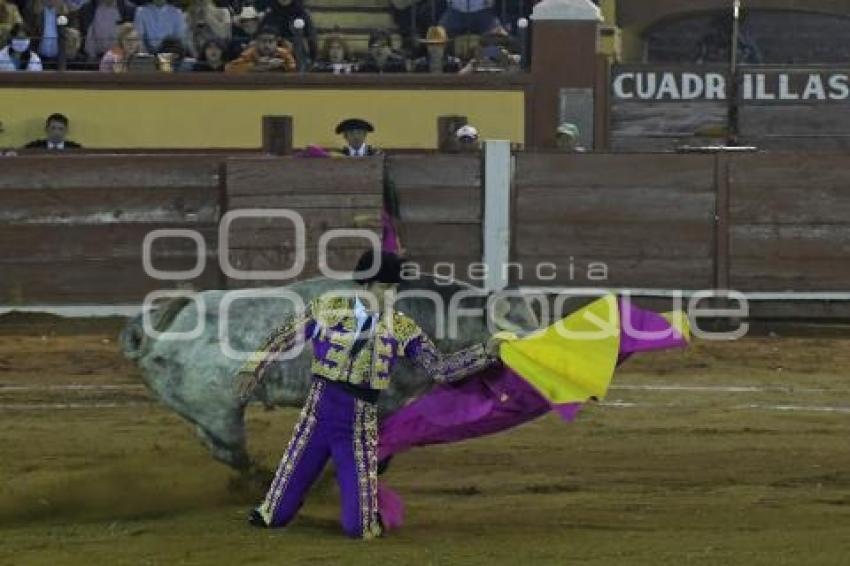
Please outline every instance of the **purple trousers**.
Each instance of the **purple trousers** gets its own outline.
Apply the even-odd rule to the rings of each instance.
[[[303,504],[306,494],[329,460],[333,459],[341,497],[341,521],[344,532],[351,537],[369,539],[380,535],[382,531],[378,518],[377,449],[377,405],[356,398],[336,383],[315,377],[308,397],[266,497],[258,510],[269,527],[281,527],[290,522]]]

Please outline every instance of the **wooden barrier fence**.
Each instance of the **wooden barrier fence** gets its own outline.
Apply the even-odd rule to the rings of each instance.
[[[139,303],[147,292],[165,287],[224,288],[282,284],[287,281],[234,280],[224,276],[219,260],[219,223],[226,211],[287,208],[303,214],[307,263],[300,277],[318,275],[316,260],[319,239],[328,229],[364,227],[377,233],[385,185],[390,181],[399,197],[402,234],[408,257],[430,270],[440,263],[451,265],[459,278],[466,278],[468,265],[481,261],[484,187],[480,155],[403,154],[374,159],[313,159],[202,155],[162,156],[139,155],[107,156],[17,157],[0,161],[0,305],[89,304]],[[697,290],[727,288],[748,292],[847,292],[850,273],[850,174],[845,153],[669,154],[592,154],[518,153],[513,173],[510,281],[517,285]],[[293,260],[293,229],[277,218],[241,218],[230,226],[228,259],[236,270],[285,269]],[[190,229],[202,237],[207,252],[199,259],[196,242],[184,234],[158,239],[151,248],[151,263],[159,270],[189,270],[205,259],[200,275],[187,280],[159,281],[144,275],[141,244],[153,229]],[[761,316],[850,319],[850,301],[824,300],[812,303],[762,302],[753,308]],[[337,270],[347,270],[366,242],[343,237],[329,245],[329,265]]]

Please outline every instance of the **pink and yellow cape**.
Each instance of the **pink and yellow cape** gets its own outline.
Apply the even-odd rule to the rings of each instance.
[[[455,442],[492,434],[518,426],[554,410],[565,420],[572,422],[585,402],[605,398],[617,366],[635,353],[685,347],[690,338],[687,318],[680,312],[660,314],[638,308],[630,302],[607,294],[547,328],[522,338],[512,337],[501,345],[500,356],[503,364],[480,372],[457,383],[437,386],[428,393],[397,411],[382,422],[379,437],[379,456],[382,460],[413,447]],[[400,525],[403,513],[400,497],[381,484],[379,494],[382,517],[388,528]]]

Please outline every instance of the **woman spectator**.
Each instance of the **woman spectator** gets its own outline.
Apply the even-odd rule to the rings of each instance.
[[[5,45],[8,40],[11,28],[16,24],[21,24],[23,21],[17,6],[8,0],[0,0],[0,45]]]
[[[136,6],[128,0],[92,0],[81,7],[79,14],[80,30],[85,36],[85,50],[89,57],[99,61],[109,49],[116,44],[119,22],[128,22],[133,21]]]
[[[42,63],[36,52],[32,49],[31,42],[27,29],[23,23],[13,25],[10,31],[8,44],[0,52],[0,71],[31,71],[35,72],[42,71]]]
[[[346,41],[340,35],[330,35],[325,40],[322,48],[320,60],[314,64],[311,70],[315,72],[320,72],[336,74],[347,74],[352,73],[356,68],[356,64],[350,59],[350,50]]]
[[[200,58],[204,47],[208,41],[214,39],[226,44],[230,41],[232,21],[229,10],[225,8],[218,8],[212,0],[191,0],[186,14],[191,52],[196,58]]]
[[[220,41],[216,39],[210,39],[204,44],[197,62],[194,65],[193,70],[197,72],[224,72],[226,62],[224,58],[225,56],[225,45]]]
[[[120,73],[127,72],[129,62],[137,55],[141,53],[141,38],[132,23],[124,23],[119,26],[116,35],[116,45],[106,52],[103,57],[100,64],[100,71]]]

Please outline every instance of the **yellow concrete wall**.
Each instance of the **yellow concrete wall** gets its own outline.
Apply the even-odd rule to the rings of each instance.
[[[436,148],[436,120],[441,115],[465,115],[480,131],[482,137],[524,143],[524,95],[523,91],[439,90],[298,89],[282,90],[113,90],[0,88],[0,120],[6,130],[0,134],[0,147],[18,147],[30,140],[43,136],[43,119],[53,112],[65,113],[71,121],[70,138],[89,148],[258,148],[261,144],[261,116],[266,115],[292,115],[294,119],[294,143],[296,147],[317,143],[327,147],[338,147],[342,140],[332,132],[336,123],[346,117],[356,116],[370,120],[377,130],[369,142],[387,148]]]

